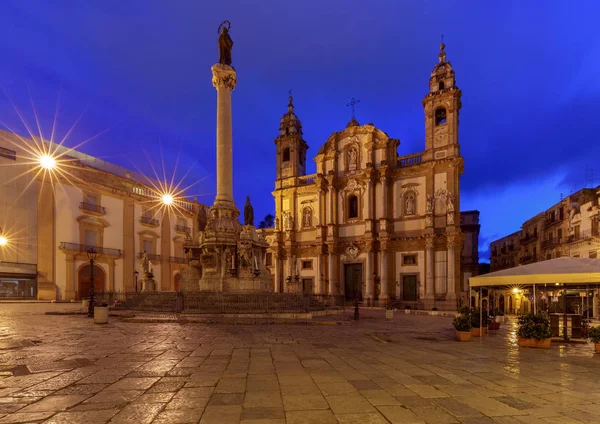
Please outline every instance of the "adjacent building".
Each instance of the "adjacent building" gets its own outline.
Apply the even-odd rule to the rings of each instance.
[[[359,297],[369,304],[389,304],[392,299],[398,306],[454,309],[467,290],[466,277],[476,272],[477,252],[478,214],[468,213],[464,223],[460,212],[460,177],[464,167],[458,139],[459,113],[461,106],[461,91],[456,84],[455,75],[442,43],[438,61],[430,75],[428,92],[423,100],[425,127],[424,151],[404,156],[397,155],[400,141],[370,123],[362,125],[353,117],[344,129],[333,133],[320,147],[315,158],[317,173],[306,176],[307,143],[303,138],[302,125],[290,97],[287,113],[281,118],[279,134],[275,141],[277,155],[274,197],[276,214],[275,231],[267,237],[270,244],[266,264],[272,272],[275,292],[309,292],[323,294],[343,294],[349,302]],[[463,249],[465,234],[461,228],[471,232],[466,253]]]
[[[74,300],[88,296],[91,272],[87,251],[92,247],[98,254],[94,268],[95,289],[99,292],[132,292],[136,290],[136,271],[141,272],[138,261],[143,251],[147,252],[158,289],[165,291],[178,290],[179,272],[187,262],[183,249],[184,241],[196,233],[206,208],[194,201],[175,199],[173,207],[160,209],[157,205],[161,200],[152,180],[144,176],[101,160],[40,140],[24,138],[12,133],[0,131],[0,228],[6,244],[0,247],[0,297],[23,297],[50,300]],[[59,168],[53,171],[41,168],[37,160],[32,160],[32,150],[41,146],[54,151],[56,156],[61,156]]]

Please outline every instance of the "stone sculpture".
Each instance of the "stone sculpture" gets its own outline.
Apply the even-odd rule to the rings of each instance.
[[[150,273],[149,266],[149,259],[146,251],[144,251],[142,255],[142,268],[144,275],[148,274]]]
[[[220,55],[219,63],[226,65],[231,66],[232,60],[231,55],[231,51],[233,46],[233,42],[231,38],[228,33],[231,25],[229,21],[224,21],[219,27],[218,31],[220,35],[219,38],[218,43]]]
[[[244,225],[248,225],[253,226],[254,224],[254,219],[253,208],[250,202],[250,198],[248,195],[246,198],[246,203],[244,209]]]

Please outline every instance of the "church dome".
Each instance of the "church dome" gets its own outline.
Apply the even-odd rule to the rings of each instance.
[[[293,98],[290,94],[289,99],[288,112],[284,114],[280,121],[280,135],[285,136],[283,135],[296,134],[302,135],[302,126],[300,120],[294,112]]]

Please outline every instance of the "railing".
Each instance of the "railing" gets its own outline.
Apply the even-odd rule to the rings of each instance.
[[[186,226],[180,225],[176,225],[175,228],[176,231],[179,232],[187,233],[191,232],[191,228]]]
[[[550,216],[552,217],[547,218],[544,223],[544,227],[546,228],[551,226],[563,220],[558,218],[560,217],[554,216]]]
[[[535,256],[528,254],[526,255],[524,255],[519,258],[519,262],[522,264],[532,262],[535,260]]]
[[[500,250],[501,254],[505,254],[507,252],[506,247],[502,247]]]
[[[550,248],[555,246],[556,245],[561,243],[562,239],[560,238],[553,238],[549,239],[542,241],[542,245],[541,243],[542,248]]]
[[[525,243],[527,243],[535,241],[538,239],[538,235],[537,233],[535,234],[528,234],[520,239],[520,242],[524,244]]]
[[[147,256],[150,261],[160,262],[162,257],[161,255],[155,254],[146,253]],[[138,253],[137,258],[141,260],[144,254],[142,253]]]
[[[317,174],[312,174],[310,175],[302,176],[298,178],[299,184],[302,185],[309,185],[314,184]]]
[[[515,250],[515,246],[513,245],[509,245],[508,248],[509,251],[513,251]]]
[[[413,166],[418,165],[422,163],[422,154],[414,154],[412,155],[404,156],[398,158],[398,163],[401,168]]]
[[[592,230],[593,229],[586,229],[588,230],[579,231],[579,233],[571,235],[569,235],[567,239],[567,243],[571,243],[579,241],[593,237],[600,237],[600,231],[596,229]]]
[[[87,253],[91,248],[100,255],[114,256],[118,257],[122,256],[122,251],[118,249],[106,248],[98,246],[85,245],[67,242],[60,242],[59,249],[66,251],[74,251],[83,253]]]
[[[107,210],[103,207],[98,205],[82,202],[81,201],[79,208],[82,210],[89,211],[105,215]]]
[[[187,258],[183,257],[170,257],[170,263],[185,264],[187,264],[188,260]]]
[[[156,219],[143,216],[138,220],[143,224],[145,224],[153,226],[159,226],[159,221]]]
[[[157,312],[167,312],[193,314],[253,313],[260,314],[268,313],[299,312],[305,312],[323,310],[329,307],[344,307],[344,297],[339,295],[298,294],[284,293],[233,293],[211,292],[135,292],[131,293],[111,292],[104,292],[96,294],[96,302],[107,302],[112,309],[126,309]]]

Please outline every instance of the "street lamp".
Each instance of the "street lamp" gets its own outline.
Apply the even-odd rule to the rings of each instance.
[[[6,237],[4,236],[3,231],[1,226],[0,229],[0,246],[4,246],[7,245],[8,241]]]
[[[94,283],[94,261],[98,255],[94,248],[90,247],[87,251],[87,255],[90,262],[90,281],[89,298],[89,302],[88,317],[94,317],[95,290]]]
[[[138,290],[138,277],[139,273],[136,269],[134,272],[135,284],[135,291],[137,294]]]

